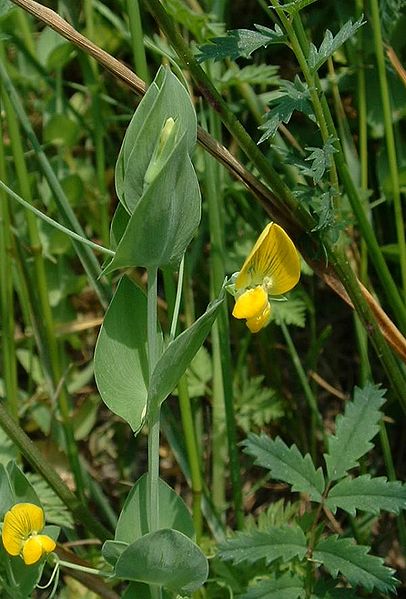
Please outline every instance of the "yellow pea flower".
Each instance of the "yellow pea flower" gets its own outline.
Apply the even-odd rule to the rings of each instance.
[[[269,323],[271,312],[271,307],[268,296],[276,296],[286,293],[296,285],[300,276],[300,261],[298,253],[293,243],[285,231],[275,223],[271,222],[266,226],[253,247],[235,281],[236,301],[232,315],[238,319],[246,319],[246,324],[252,333],[258,332]]]
[[[26,565],[30,565],[34,564],[40,560],[42,556],[51,552],[55,549],[56,545],[55,541],[46,535],[38,534],[43,530],[45,522],[43,509],[35,504],[27,503],[17,503],[6,514],[4,519],[2,531],[2,539],[3,545],[7,553],[12,556],[20,555]]]

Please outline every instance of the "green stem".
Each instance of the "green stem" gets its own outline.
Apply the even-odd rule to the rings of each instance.
[[[324,434],[323,421],[319,411],[316,398],[311,388],[306,374],[304,370],[300,359],[287,326],[282,321],[281,328],[290,353],[293,364],[300,381],[307,401],[311,412],[319,427],[320,431]],[[316,435],[312,433],[311,438],[316,440]],[[325,443],[325,447],[327,447],[326,439],[324,439]]]
[[[5,393],[7,400],[7,405],[10,412],[17,421],[18,419],[18,397],[17,366],[14,337],[15,331],[12,268],[13,270],[12,257],[12,239],[10,225],[10,217],[8,199],[2,191],[0,194],[0,300],[2,331],[3,365]],[[4,139],[0,119],[0,177],[6,177],[6,172],[4,146]]]
[[[136,73],[148,84],[150,80],[143,40],[143,30],[138,0],[127,0],[127,8],[128,14],[132,48],[134,64]]]
[[[38,217],[63,233],[81,243],[87,245],[96,251],[97,251],[110,256],[114,256],[115,252],[79,235],[73,231],[65,227],[33,206],[22,198],[5,184],[1,179],[0,182],[0,187],[11,197]]]
[[[371,20],[374,36],[374,41],[375,53],[377,62],[385,130],[386,143],[390,174],[392,183],[393,202],[399,254],[404,299],[406,302],[406,251],[405,232],[401,201],[400,186],[395,142],[392,118],[392,113],[389,89],[386,73],[384,49],[383,44],[379,11],[378,0],[370,0],[371,14]]]
[[[65,225],[69,228],[73,230],[82,237],[86,237],[53,170],[36,136],[18,95],[1,60],[0,62],[0,78],[8,95],[22,127],[34,150],[40,165],[51,189],[56,203]],[[85,246],[74,241],[73,242],[76,252],[104,308],[107,308],[111,293],[106,284],[99,281],[100,271],[100,267],[96,259],[90,250]]]
[[[202,511],[201,507],[203,483],[199,453],[191,404],[189,395],[186,375],[183,375],[178,383],[178,393],[181,417],[184,436],[190,471],[193,500],[192,507],[192,511],[197,543],[200,544],[203,527]]]
[[[101,109],[102,96],[101,91],[101,80],[97,63],[94,59],[84,56],[83,59],[86,63],[85,74],[85,80],[88,90],[91,94],[92,102],[91,111],[93,123],[93,132],[95,151],[96,173],[97,187],[96,196],[100,218],[100,232],[103,243],[107,244],[109,241],[109,213],[108,196],[105,175],[106,170],[104,142],[105,126]],[[86,32],[87,36],[90,40],[94,40],[94,4],[93,0],[85,0],[84,4],[84,8],[86,24]]]
[[[329,140],[330,134],[320,100],[319,91],[316,80],[309,66],[304,52],[297,36],[294,28],[290,20],[281,9],[278,0],[271,0],[277,14],[285,28],[289,38],[294,53],[297,59],[308,86],[311,100],[324,145]],[[330,178],[332,187],[338,192],[338,180],[337,173],[333,156],[330,159]]]
[[[220,308],[219,316],[212,329],[213,356],[213,388],[212,411],[213,446],[212,485],[212,494],[215,507],[222,513],[224,509],[225,499],[225,475],[226,449],[224,431],[226,435],[228,449],[233,500],[237,527],[241,529],[244,525],[242,498],[242,488],[237,439],[236,423],[234,410],[233,383],[233,372],[229,340],[229,326],[227,301]],[[221,193],[221,180],[218,166],[212,157],[205,155],[205,182],[209,213],[210,247],[211,245],[210,262],[211,291],[212,297],[217,297],[220,291],[225,277],[224,249],[223,200]],[[221,127],[219,119],[215,113],[210,113],[210,130],[220,136]]]
[[[159,425],[160,410],[159,406],[149,406],[148,423],[149,432],[148,437],[148,470],[149,492],[149,529],[151,533],[159,529],[159,436],[160,432]],[[148,347],[149,369],[149,378],[150,382],[155,367],[158,360],[157,315],[157,268],[152,268],[148,270],[148,320],[147,325]]]
[[[72,493],[59,476],[48,461],[44,458],[36,446],[10,415],[2,403],[0,401],[0,425],[8,436],[21,452],[24,457],[31,465],[44,479],[73,514],[75,521],[81,522],[91,534],[95,535],[102,541],[112,537],[111,533],[101,524],[97,520],[82,501]]]

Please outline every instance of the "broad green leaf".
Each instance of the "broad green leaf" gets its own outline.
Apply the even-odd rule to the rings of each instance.
[[[102,554],[104,558],[111,566],[115,567],[116,564],[119,558],[124,551],[129,545],[128,543],[120,541],[107,540],[103,545],[102,550]]]
[[[188,153],[186,133],[172,152],[160,173],[151,183],[139,199],[117,248],[116,253],[104,272],[109,273],[118,268],[137,266],[151,268],[168,266],[174,268],[178,267],[186,249],[197,229],[200,219],[201,204],[199,187],[196,175]]]
[[[332,487],[329,492],[326,504],[334,514],[339,507],[354,516],[356,516],[356,510],[377,514],[382,510],[397,513],[406,508],[406,485],[402,485],[399,481],[390,482],[384,477],[371,478],[368,474],[353,478],[345,478]]]
[[[208,575],[208,565],[207,560],[200,548],[181,532],[170,529],[161,529],[155,532],[149,533],[140,538],[128,547],[121,555],[116,564],[115,573],[119,578],[163,586],[167,589],[182,594],[191,593],[204,584]]]
[[[263,434],[259,436],[251,433],[243,443],[245,447],[244,452],[255,458],[255,464],[266,468],[270,470],[273,478],[284,481],[292,486],[292,490],[307,493],[312,500],[316,501],[321,501],[325,485],[323,474],[321,468],[316,469],[309,454],[303,456],[294,444],[290,448],[278,437],[274,440]]]
[[[329,479],[334,480],[342,478],[348,470],[358,466],[358,460],[373,447],[370,441],[377,433],[379,429],[378,423],[382,416],[380,409],[385,401],[384,397],[385,391],[368,383],[363,389],[355,387],[353,401],[347,403],[344,415],[337,416],[335,435],[329,437],[328,452],[325,457]]]
[[[173,73],[167,68],[161,67],[143,99],[140,103],[128,127],[118,159],[116,169],[116,188],[118,196],[125,205],[128,211],[132,213],[144,191],[144,177],[152,158],[164,125],[168,118],[172,117],[178,126],[178,140],[185,136],[187,152],[190,156],[196,142],[197,128],[196,115],[189,94]]]
[[[328,538],[319,542],[316,546],[313,555],[313,559],[319,562],[336,578],[339,572],[346,578],[351,585],[358,585],[369,591],[376,589],[382,592],[394,592],[397,581],[392,575],[394,571],[390,568],[384,566],[382,559],[368,554],[369,547],[354,544],[353,540],[348,538],[340,538],[336,535],[333,535]]]
[[[199,46],[199,53],[197,57],[198,62],[203,62],[210,59],[217,61],[227,58],[234,60],[239,57],[249,58],[254,51],[262,47],[266,47],[271,44],[285,42],[286,38],[279,26],[275,24],[275,29],[273,30],[263,26],[255,25],[257,31],[242,29],[228,31],[226,36],[213,38],[210,43]]]
[[[96,383],[103,401],[114,413],[122,417],[130,425],[134,432],[138,431],[141,427],[146,414],[148,369],[146,329],[147,317],[147,301],[143,292],[126,277],[122,277],[105,316],[97,341],[94,358],[94,366]]]
[[[246,593],[239,595],[239,599],[269,599],[272,597],[279,599],[302,599],[305,597],[304,580],[294,575],[289,574],[285,574],[279,577],[266,580],[262,580],[248,589]]]
[[[130,219],[130,215],[122,203],[118,203],[113,218],[111,222],[110,235],[110,243],[111,249],[115,251],[128,225]]]
[[[21,469],[17,465],[15,461],[10,461],[7,465],[6,469],[8,474],[12,490],[13,490],[13,503],[21,503],[28,502],[42,507],[41,503],[35,490]]]
[[[284,526],[282,527],[272,527],[265,531],[259,531],[255,530],[249,533],[237,532],[234,537],[220,544],[219,549],[219,557],[227,561],[232,560],[235,565],[243,562],[254,563],[260,560],[265,560],[267,565],[281,557],[285,562],[297,557],[301,560],[305,556],[307,549],[305,535],[301,528]]]
[[[265,131],[258,143],[261,143],[275,134],[281,123],[287,124],[290,120],[294,111],[302,112],[312,119],[314,118],[313,110],[310,101],[310,94],[308,86],[301,82],[300,78],[296,76],[294,82],[283,80],[280,83],[281,92],[276,98],[272,100],[272,105],[265,118],[265,123],[258,128]]]
[[[206,338],[212,326],[218,311],[223,301],[223,293],[219,298],[210,303],[205,313],[187,329],[170,342],[158,361],[152,375],[148,392],[148,405],[156,407],[162,403],[173,390],[179,380],[184,373]]]
[[[310,67],[313,71],[317,71],[327,60],[331,56],[365,23],[362,16],[355,22],[353,24],[351,19],[345,23],[338,33],[334,37],[330,30],[326,31],[325,36],[318,50],[311,42],[310,46],[308,59]]]
[[[115,540],[128,543],[128,545],[149,532],[148,522],[148,475],[145,474],[140,477],[131,490],[126,500],[120,515],[115,534]],[[192,518],[188,509],[180,496],[168,485],[163,480],[159,479],[159,503],[160,507],[159,520],[159,528],[172,528],[181,532],[190,538],[194,538],[194,527]]]

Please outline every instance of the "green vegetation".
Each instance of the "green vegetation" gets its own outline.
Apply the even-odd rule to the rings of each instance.
[[[406,408],[406,247],[402,199],[406,182],[405,91],[404,0],[322,2],[315,0],[232,2],[221,0],[95,0],[54,2],[52,10],[31,0],[0,0],[0,520],[3,524],[0,552],[0,595],[19,599],[51,597],[242,599],[323,599],[402,596],[406,579],[404,571],[406,490],[402,433]]]

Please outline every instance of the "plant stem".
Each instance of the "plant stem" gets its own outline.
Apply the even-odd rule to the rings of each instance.
[[[10,219],[8,199],[2,191],[0,194],[0,313],[2,326],[3,370],[5,393],[8,409],[15,419],[18,420],[18,397],[17,366],[14,337],[15,331],[12,268],[13,270],[12,257],[12,240],[10,224]],[[6,171],[4,147],[4,138],[0,119],[0,177],[6,177]]]
[[[224,431],[227,439],[234,510],[238,529],[243,528],[244,524],[242,498],[242,488],[237,439],[233,391],[233,372],[229,340],[228,306],[224,301],[212,330],[213,356],[213,389],[212,412],[213,447],[212,484],[212,496],[215,507],[222,513],[224,512],[225,498],[225,477],[226,447]],[[217,297],[223,284],[225,276],[224,254],[223,200],[222,202],[220,172],[216,162],[210,157],[205,154],[205,183],[209,214],[210,246],[211,246],[210,261],[211,293],[213,297]],[[213,111],[210,115],[210,130],[219,135],[221,130],[218,116]]]
[[[149,528],[150,532],[158,531],[159,525],[159,438],[160,430],[159,428],[160,410],[159,406],[149,406],[148,421],[148,470],[149,492]],[[157,268],[150,268],[148,271],[148,316],[147,327],[148,347],[149,381],[151,378],[158,359],[157,318]]]
[[[193,416],[189,394],[186,375],[183,375],[178,383],[178,394],[182,424],[190,471],[193,500],[192,507],[192,511],[197,543],[200,544],[203,528],[203,523],[201,506],[203,485],[202,474]]]
[[[133,56],[135,71],[148,85],[150,80],[143,39],[143,30],[138,0],[127,0],[127,7]]]
[[[114,256],[115,252],[79,235],[73,231],[65,227],[33,206],[12,190],[0,179],[0,187],[11,197],[38,217],[63,233],[81,243],[87,245],[96,251],[97,251],[110,256]]]
[[[384,50],[382,36],[378,0],[370,0],[372,29],[373,27],[375,53],[377,62],[383,113],[387,152],[390,174],[392,185],[393,203],[397,236],[399,251],[399,256],[404,299],[406,302],[406,252],[405,231],[402,210],[399,178],[395,143],[392,119],[392,114],[389,87],[386,74]]]
[[[316,398],[311,388],[306,374],[304,370],[299,356],[295,347],[287,326],[283,321],[281,327],[284,337],[288,347],[291,358],[300,381],[307,401],[311,412],[313,415],[319,427],[320,431],[324,434],[323,420],[319,411]],[[313,433],[310,438],[316,440],[316,435]],[[313,447],[313,453],[312,457],[315,458],[315,447]],[[327,447],[326,439],[324,436],[324,445]]]

